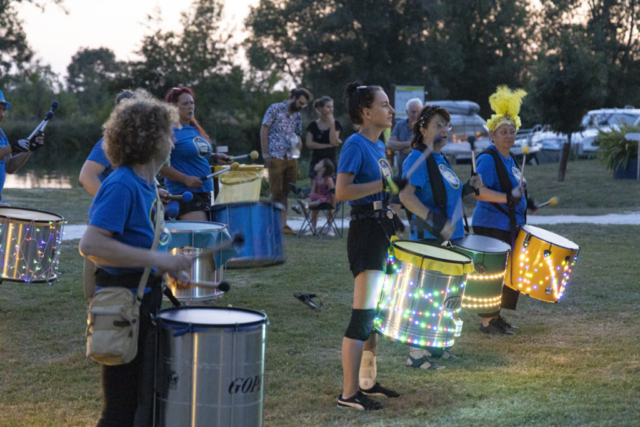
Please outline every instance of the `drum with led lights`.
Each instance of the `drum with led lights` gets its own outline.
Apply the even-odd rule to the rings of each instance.
[[[467,274],[473,272],[473,263],[471,257],[449,249],[413,241],[393,240],[388,259],[390,270],[382,291],[374,324],[377,331],[392,340],[416,347],[433,347],[448,348],[453,345],[456,328],[456,317],[460,310]]]
[[[64,218],[56,214],[29,209],[6,207],[0,207],[0,254],[2,261],[0,281],[5,280],[27,282],[50,282],[58,277],[59,248],[62,241]]]
[[[486,313],[497,311],[500,307],[502,296],[502,289],[510,248],[508,244],[493,238],[477,235],[468,235],[463,238],[452,240],[453,249],[468,256],[473,259],[475,271],[467,275],[467,282],[462,302],[462,309],[477,313]]]
[[[515,244],[512,259],[510,259],[505,280],[505,285],[513,289],[537,299],[548,302],[558,302],[562,297],[565,291],[574,265],[578,258],[580,247],[573,242],[561,236],[543,229],[529,225],[525,225],[520,228]]]

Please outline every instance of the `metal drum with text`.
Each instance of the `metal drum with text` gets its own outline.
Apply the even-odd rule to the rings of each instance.
[[[467,255],[473,259],[475,271],[467,275],[467,282],[462,302],[462,308],[475,313],[486,313],[499,310],[502,299],[502,289],[510,248],[508,244],[493,238],[477,235],[467,235],[460,239],[456,239],[451,242],[453,245],[452,249]]]
[[[182,307],[161,310],[159,314],[158,356],[156,364],[156,405],[155,427],[189,426],[194,427],[259,427],[263,425],[264,365],[267,318],[265,314],[256,311],[238,308],[210,307]]]
[[[227,268],[248,268],[270,266],[285,262],[282,233],[282,216],[283,206],[277,203],[251,202],[240,202],[211,206],[210,217],[211,221],[227,224],[232,235],[239,234],[244,237],[244,245],[233,258],[228,261]]]
[[[416,347],[431,347],[448,348],[452,346],[454,341],[456,315],[460,310],[467,274],[473,271],[473,264],[470,257],[449,249],[412,241],[393,240],[389,256],[392,271],[383,287],[374,324],[377,331],[389,338]]]
[[[512,259],[510,259],[504,284],[515,290],[539,300],[554,303],[559,301],[563,296],[572,272],[572,268],[577,261],[580,249],[577,244],[555,233],[530,225],[523,225],[520,229],[516,239]]]

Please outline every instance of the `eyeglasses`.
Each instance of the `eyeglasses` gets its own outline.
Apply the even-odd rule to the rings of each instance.
[[[447,132],[451,131],[453,127],[451,123],[446,123],[448,124],[444,125],[441,123],[436,123],[434,127],[439,132],[445,129],[446,129]]]

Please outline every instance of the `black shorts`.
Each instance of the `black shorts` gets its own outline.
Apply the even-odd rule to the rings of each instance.
[[[189,202],[179,201],[179,211],[178,215],[179,217],[188,213],[193,212],[200,211],[209,212],[211,207],[211,192],[197,193],[193,192],[193,199]]]
[[[382,218],[378,219],[372,218],[371,219],[351,220],[349,227],[347,245],[347,249],[350,266],[354,278],[364,271],[369,270],[381,271],[386,273],[388,250],[390,246],[390,237],[395,233],[394,225],[392,220],[387,218]]]

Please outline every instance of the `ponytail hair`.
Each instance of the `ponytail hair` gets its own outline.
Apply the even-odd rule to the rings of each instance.
[[[344,100],[350,119],[355,125],[363,125],[363,108],[371,108],[374,101],[376,92],[383,90],[380,86],[365,86],[359,81],[357,81],[347,84],[344,94]]]
[[[180,96],[185,93],[190,94],[195,101],[195,96],[191,88],[185,87],[174,87],[168,91],[165,97],[165,102],[176,105],[178,105],[178,100]],[[195,127],[200,135],[210,143],[212,142],[209,136],[200,125],[195,117],[190,120],[189,125]]]
[[[441,116],[446,122],[450,122],[450,115],[447,110],[437,105],[427,105],[422,109],[417,121],[413,126],[413,136],[411,142],[411,148],[416,149],[418,145],[422,143],[423,136],[421,132],[421,128],[426,128],[429,124],[432,118],[437,115]]]
[[[322,108],[329,102],[333,102],[333,99],[328,96],[322,96],[322,97],[314,101],[313,105],[314,109],[317,109]]]

